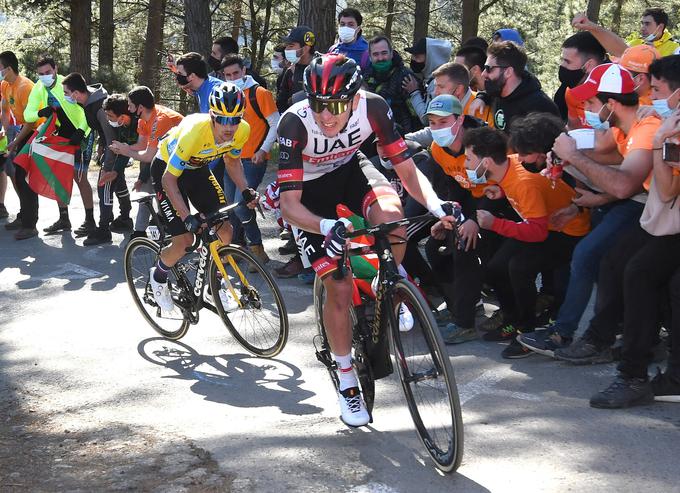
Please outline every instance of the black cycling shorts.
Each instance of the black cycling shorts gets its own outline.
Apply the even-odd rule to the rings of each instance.
[[[198,212],[205,214],[216,212],[227,204],[223,190],[207,166],[192,170],[185,170],[178,179],[178,187],[185,201],[192,204]],[[155,158],[151,165],[151,175],[153,187],[160,204],[160,214],[169,235],[174,236],[188,233],[183,222],[172,205],[162,186],[162,177],[168,164],[161,159]]]
[[[366,218],[367,209],[382,196],[398,197],[388,180],[365,158],[359,159],[356,155],[352,160],[333,171],[311,181],[305,181],[303,185],[301,203],[312,212],[324,218],[337,218],[336,208],[337,204],[343,204],[356,214]],[[308,266],[312,266],[319,277],[325,277],[337,268],[337,263],[327,256],[323,247],[324,238],[321,234],[312,233],[293,227],[295,238],[303,263]]]

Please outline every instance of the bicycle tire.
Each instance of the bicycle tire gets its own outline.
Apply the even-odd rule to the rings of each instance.
[[[152,240],[142,237],[131,239],[125,249],[124,258],[125,275],[128,287],[138,309],[144,318],[156,332],[168,339],[177,340],[183,337],[188,331],[190,323],[185,313],[183,320],[176,320],[161,318],[157,313],[157,306],[152,300],[153,294],[149,284],[149,269],[155,265],[160,252],[160,245]],[[145,250],[147,254],[140,267],[133,265],[136,252]],[[169,330],[160,324],[174,327]]]
[[[438,469],[446,473],[454,471],[459,467],[462,460],[464,443],[462,415],[453,369],[432,313],[422,295],[414,285],[405,279],[399,279],[391,290],[391,306],[388,318],[392,342],[392,352],[407,403],[419,437]],[[398,319],[400,303],[405,303],[414,318],[413,327],[408,331],[400,332]],[[439,403],[431,408],[426,407],[430,402],[426,394],[438,397]]]
[[[213,302],[222,321],[233,336],[244,349],[257,356],[266,357],[273,357],[279,354],[285,346],[289,332],[289,325],[285,303],[276,283],[270,274],[253,254],[239,246],[226,245],[217,250],[220,259],[230,256],[235,263],[222,263],[237,296],[240,307],[230,313],[223,305],[221,296],[213,296]],[[222,274],[212,258],[209,269],[209,280],[211,293],[232,293],[229,289],[222,286]],[[257,321],[264,323],[264,328],[254,327]],[[234,266],[238,267],[238,273]]]
[[[363,344],[356,336],[355,326],[358,322],[356,312],[353,306],[350,306],[350,320],[353,330],[353,365],[356,371],[360,387],[368,413],[372,416],[372,412],[375,398],[375,382],[368,357],[364,349]],[[313,291],[313,295],[315,316],[318,334],[321,338],[322,342],[322,349],[327,351],[328,362],[333,363],[323,320],[323,305],[325,301],[325,289],[323,283],[319,277],[315,276]],[[335,371],[327,367],[332,381],[337,391],[338,389],[338,377]]]

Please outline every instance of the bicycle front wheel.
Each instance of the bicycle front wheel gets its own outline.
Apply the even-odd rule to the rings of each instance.
[[[463,425],[458,393],[453,370],[433,316],[420,292],[412,283],[402,279],[397,282],[392,291],[391,301],[392,307],[388,320],[393,343],[392,348],[395,364],[418,435],[437,467],[444,472],[454,472],[461,463],[463,452]],[[401,331],[399,325],[400,309],[405,323]],[[410,325],[409,312],[413,319],[412,327],[406,331]]]
[[[225,276],[214,260],[211,262],[209,280],[215,306],[224,324],[238,342],[248,351],[258,356],[273,357],[280,353],[287,341],[289,329],[286,307],[277,285],[269,273],[251,253],[239,247],[228,245],[220,248],[218,252]]]
[[[164,337],[177,341],[187,333],[190,323],[186,317],[178,319],[161,318],[161,311],[154,299],[153,290],[149,284],[150,269],[155,266],[160,252],[160,246],[154,241],[144,238],[135,238],[130,241],[125,249],[124,260],[124,265],[126,280],[132,296],[138,309],[147,322],[152,326],[154,330]],[[171,289],[173,290],[173,299],[176,299],[179,294],[173,271],[171,271],[170,276]]]

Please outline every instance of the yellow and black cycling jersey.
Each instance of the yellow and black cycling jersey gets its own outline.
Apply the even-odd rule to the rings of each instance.
[[[225,155],[232,158],[238,158],[250,134],[250,128],[247,122],[242,119],[232,141],[222,144],[216,144],[212,130],[210,114],[192,114],[187,116],[175,127],[168,131],[167,135],[160,142],[157,157],[167,163],[167,170],[175,176],[180,176],[185,169],[190,170],[200,168],[207,165],[216,159]]]

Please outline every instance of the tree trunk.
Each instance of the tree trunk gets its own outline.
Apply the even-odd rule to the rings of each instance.
[[[71,0],[70,19],[70,63],[69,70],[72,72],[80,72],[88,82],[91,77],[91,43],[92,39],[91,32],[91,4],[90,0]]]
[[[298,21],[298,25],[305,25],[310,27],[314,33],[316,38],[316,44],[315,49],[322,53],[326,52],[330,46],[334,43],[336,31],[336,5],[334,0],[300,0],[300,5]]]
[[[238,42],[240,31],[242,19],[242,0],[235,0],[232,8],[234,9],[233,16],[233,25],[231,33],[231,37]]]
[[[114,4],[113,0],[100,0],[99,8],[100,12],[99,31],[99,49],[98,60],[100,70],[106,67],[111,72],[113,68],[114,50]]]
[[[598,23],[600,11],[602,0],[588,0],[586,14],[589,19],[594,22]]]
[[[387,38],[391,38],[392,34],[392,29],[394,18],[395,0],[387,0],[387,7],[386,22],[384,30],[384,34]]]
[[[413,42],[415,42],[422,38],[427,37],[429,26],[430,0],[415,0],[415,16]]]
[[[616,33],[619,34],[621,26],[621,17],[624,0],[615,0],[615,7],[612,18],[612,23],[611,30]]]
[[[145,85],[150,88],[158,100],[159,76],[159,68],[162,58],[161,54],[165,13],[166,0],[149,0],[149,8],[147,20],[146,41],[144,45],[144,49],[141,75],[139,81],[141,85]]]
[[[461,41],[463,42],[478,35],[478,28],[480,4],[480,0],[462,0],[462,19],[461,17],[462,28]]]
[[[210,54],[212,45],[211,16],[210,0],[184,0],[185,14],[185,30],[187,37],[187,47],[189,51],[196,52],[206,57]]]
[[[253,55],[253,62],[252,60],[253,67],[257,72],[261,71],[265,53],[265,49],[267,42],[270,37],[270,33],[269,33],[271,21],[271,16],[273,5],[273,0],[266,0],[265,5],[265,17],[262,29],[259,50],[257,56]]]

